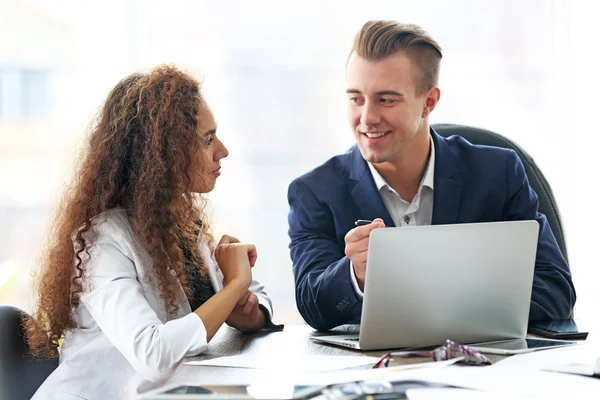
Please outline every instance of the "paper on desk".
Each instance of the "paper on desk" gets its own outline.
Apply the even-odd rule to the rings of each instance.
[[[500,366],[478,367],[444,365],[442,361],[428,364],[442,365],[442,368],[418,368],[407,370],[386,371],[394,368],[343,371],[317,374],[316,373],[299,375],[295,377],[296,383],[307,384],[326,384],[346,382],[360,380],[386,380],[390,381],[407,380],[418,380],[448,385],[502,395],[506,398],[560,399],[570,398],[598,400],[598,395],[600,391],[600,379],[591,378],[538,370],[531,368],[512,366]]]
[[[184,363],[189,365],[230,367],[260,369],[270,369],[283,370],[287,372],[324,372],[375,364],[380,359],[375,357],[359,356],[309,355],[302,357],[285,357],[285,355],[275,357],[251,355],[240,355],[223,357],[207,360],[191,361]]]
[[[590,333],[587,341],[577,345],[540,351],[508,357],[495,363],[494,366],[513,366],[526,367],[551,371],[571,373],[590,376],[596,375],[600,375],[600,344],[597,337],[592,337]]]
[[[538,370],[531,368],[512,366],[498,366],[480,367],[458,366],[448,365],[443,362],[433,362],[434,367],[428,368],[401,369],[391,368],[341,371],[326,373],[299,374],[293,377],[297,384],[327,384],[365,380],[385,380],[389,381],[410,380],[419,380],[427,382],[437,383],[502,395],[506,398],[563,399],[575,398],[579,400],[588,399],[598,400],[600,391],[600,379],[579,376]]]
[[[295,376],[296,383],[314,385],[325,385],[348,382],[368,380],[385,380],[390,381],[404,379],[405,375],[410,380],[410,373],[417,370],[434,370],[443,368],[456,363],[462,359],[462,357],[444,361],[407,364],[392,367],[372,369],[341,370],[323,373],[318,373],[310,372]],[[285,373],[285,370],[281,372]]]
[[[516,395],[508,397],[506,394],[501,394],[478,391],[468,389],[450,388],[415,388],[406,390],[406,397],[411,400],[438,400],[440,399],[449,400],[518,400],[526,399],[528,398]]]
[[[600,378],[600,357],[593,363],[580,363],[558,364],[551,364],[541,369],[550,371],[568,373]]]
[[[597,400],[600,392],[600,379],[596,379],[574,375],[537,370],[532,368],[512,366],[468,367],[459,367],[452,366],[436,371],[429,370],[411,371],[410,378],[450,385],[492,393],[536,398],[553,399],[575,398],[580,399],[592,399]]]

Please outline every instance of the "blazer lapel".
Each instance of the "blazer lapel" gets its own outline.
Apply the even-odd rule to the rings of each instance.
[[[391,227],[395,225],[385,206],[381,197],[376,187],[371,173],[366,162],[363,158],[356,144],[351,150],[350,163],[350,177],[354,182],[351,183],[351,194],[355,202],[358,206],[361,212],[361,219],[367,219],[372,220],[376,218],[382,218],[386,226]]]
[[[434,202],[432,220],[432,225],[452,224],[456,223],[461,199],[463,184],[460,172],[458,168],[458,161],[454,155],[445,139],[440,136],[431,128],[431,133],[435,147]]]

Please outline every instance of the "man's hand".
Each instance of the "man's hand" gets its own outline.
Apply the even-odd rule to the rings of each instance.
[[[355,276],[360,289],[364,292],[364,287],[369,239],[370,233],[377,228],[385,228],[385,224],[381,218],[377,218],[370,224],[357,227],[349,231],[345,237],[345,255],[349,257],[352,263]]]
[[[263,328],[266,322],[266,317],[264,312],[259,306],[258,298],[252,291],[247,291],[247,293],[242,297],[225,322],[232,327],[244,331],[254,331]]]

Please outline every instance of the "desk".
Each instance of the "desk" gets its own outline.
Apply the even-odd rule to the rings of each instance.
[[[220,329],[209,344],[208,350],[201,355],[187,359],[185,361],[212,359],[212,358],[244,354],[258,357],[273,356],[273,353],[289,358],[300,357],[306,355],[344,355],[380,357],[390,351],[358,351],[330,345],[319,344],[310,340],[310,336],[324,334],[315,332],[309,325],[288,325],[280,332],[243,333],[225,326]],[[257,379],[263,379],[273,372],[268,371],[237,368],[206,366],[193,366],[182,364],[164,385],[171,384],[197,385],[216,384],[248,384]],[[433,361],[429,358],[416,358],[397,359],[393,365]],[[340,334],[358,331],[356,326],[344,326],[333,331]],[[156,388],[157,384],[140,387],[139,391],[143,392]],[[502,356],[488,357],[493,361],[503,358]]]

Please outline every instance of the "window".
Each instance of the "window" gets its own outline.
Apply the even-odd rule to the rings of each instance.
[[[42,118],[48,115],[49,107],[49,70],[41,69],[13,68],[0,68],[0,119],[13,120],[22,120]]]
[[[220,136],[231,152],[223,162],[223,175],[211,197],[215,212],[213,220],[217,233],[228,233],[257,245],[260,256],[255,273],[273,299],[278,322],[295,323],[303,321],[296,310],[287,232],[287,188],[291,180],[351,146],[354,140],[346,120],[344,67],[354,32],[368,19],[395,19],[420,25],[439,41],[444,51],[440,81],[442,98],[430,121],[465,124],[490,129],[515,140],[533,156],[551,184],[563,217],[571,265],[578,296],[576,316],[589,319],[600,302],[600,292],[596,288],[600,273],[595,267],[597,240],[595,228],[600,222],[592,201],[600,196],[597,182],[597,150],[600,140],[595,128],[600,60],[595,51],[600,25],[596,22],[600,3],[559,0],[434,0],[426,2],[387,0],[368,2],[305,0],[297,3],[274,0],[213,2],[189,0],[168,3],[160,0],[112,0],[84,2],[55,2],[24,0],[18,2],[0,1],[0,32],[11,46],[0,46],[0,188],[0,238],[8,245],[0,246],[0,302],[10,302],[30,310],[29,270],[36,266],[34,255],[65,177],[61,172],[74,160],[71,148],[80,143],[86,127],[111,88],[126,75],[162,63],[172,63],[204,75],[204,93],[217,118]],[[49,115],[53,111],[52,124],[33,124],[18,131],[4,121],[31,121]],[[8,271],[17,271],[12,283],[3,284]],[[12,11],[11,24],[2,23]]]

